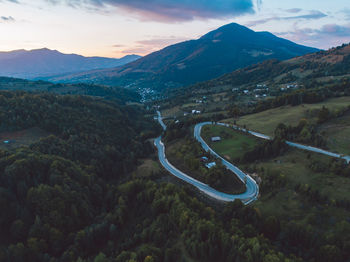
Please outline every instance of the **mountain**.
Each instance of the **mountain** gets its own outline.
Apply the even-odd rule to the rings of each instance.
[[[160,106],[170,108],[169,111],[172,115],[183,116],[183,113],[192,109],[219,114],[233,105],[237,105],[241,113],[250,113],[252,109],[255,105],[259,105],[260,110],[265,101],[277,101],[273,106],[278,106],[285,103],[287,97],[290,104],[297,104],[303,101],[303,99],[299,92],[307,91],[312,94],[306,100],[313,101],[322,97],[331,97],[327,92],[336,90],[336,96],[350,95],[349,82],[350,84],[350,44],[343,44],[342,46],[282,61],[274,59],[266,61],[233,71],[216,78],[207,81],[199,82],[193,85],[183,87],[170,90],[166,93],[166,98]],[[189,108],[182,105],[193,104],[193,101],[202,100],[203,96],[207,97],[205,103],[198,103]],[[218,102],[218,96],[223,98]]]
[[[60,77],[52,78],[49,80],[68,82],[87,82],[100,83],[112,85],[148,87],[159,89],[170,87],[177,87],[211,79],[232,71],[236,69],[245,67],[265,60],[272,59],[283,60],[318,51],[317,49],[299,45],[285,39],[279,38],[268,32],[256,32],[238,24],[233,23],[224,26],[205,35],[198,39],[179,43],[150,54],[138,60],[119,68],[91,71]]]
[[[45,49],[39,49],[27,51],[25,50],[18,50],[7,52],[0,52],[0,76],[5,76],[31,79],[40,78],[55,75],[60,75],[69,73],[73,73],[95,69],[109,68],[121,66],[140,58],[140,56],[134,55],[129,55],[119,59],[99,57],[86,57],[74,54],[64,54],[57,51],[44,48]]]
[[[241,69],[225,74],[217,78],[198,83],[190,87],[187,87],[188,90],[196,89],[201,90],[206,89],[210,89],[218,87],[225,87],[236,88],[246,86],[252,86],[263,83],[267,84],[271,87],[275,85],[279,88],[282,85],[286,85],[292,83],[298,83],[304,85],[312,85],[337,81],[341,81],[349,78],[350,70],[350,44],[342,44],[344,45],[324,51],[321,51],[283,61],[273,60],[266,61]]]

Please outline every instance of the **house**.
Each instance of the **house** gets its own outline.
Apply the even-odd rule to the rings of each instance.
[[[215,166],[216,166],[216,162],[212,162],[205,165],[208,169],[209,169]]]
[[[244,90],[244,92],[243,90],[244,94],[249,94],[249,90]]]
[[[8,140],[3,141],[4,144],[9,144],[11,142]]]
[[[205,162],[209,160],[208,157],[203,156],[202,158],[201,156],[201,161]]]
[[[192,110],[192,114],[200,114],[201,112],[202,111],[196,110]]]
[[[290,84],[286,86],[287,89],[294,88],[298,88],[299,87],[298,84]]]
[[[188,112],[184,112],[184,116],[187,116],[189,113]]]
[[[217,142],[221,141],[221,137],[212,137],[211,140],[213,142]]]

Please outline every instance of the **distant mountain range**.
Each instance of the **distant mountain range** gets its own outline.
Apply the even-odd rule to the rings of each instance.
[[[179,43],[150,54],[142,58],[118,68],[98,70],[49,78],[48,80],[59,82],[86,82],[110,85],[117,85],[127,87],[150,87],[156,89],[163,89],[169,87],[177,87],[192,84],[201,81],[212,79],[229,72],[241,68],[266,60],[273,59],[284,60],[314,52],[319,51],[318,49],[302,46],[276,36],[267,32],[256,32],[238,24],[232,23],[219,28],[205,35],[198,39]]]
[[[134,55],[129,55],[119,59],[99,57],[86,57],[74,54],[64,54],[57,51],[44,48],[45,49],[39,49],[27,51],[25,50],[18,50],[7,52],[0,52],[0,76],[16,77],[30,79],[41,78],[85,71],[96,69],[101,69],[121,66],[134,61],[140,58],[140,56]]]

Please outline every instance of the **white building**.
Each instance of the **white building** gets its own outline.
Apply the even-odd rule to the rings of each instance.
[[[211,140],[213,142],[217,142],[221,141],[221,137],[212,137]]]
[[[216,166],[216,162],[212,162],[205,165],[208,169],[209,169],[215,166]]]

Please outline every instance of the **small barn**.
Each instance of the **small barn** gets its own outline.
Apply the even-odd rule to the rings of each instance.
[[[216,162],[212,162],[205,165],[208,169],[210,169],[213,167],[216,166]]]
[[[221,137],[212,137],[211,140],[213,142],[217,142],[221,141]]]

